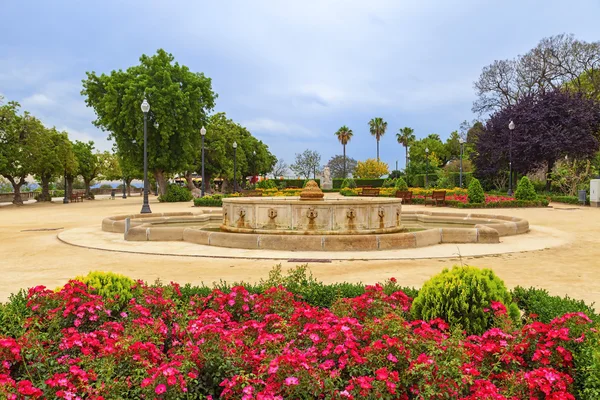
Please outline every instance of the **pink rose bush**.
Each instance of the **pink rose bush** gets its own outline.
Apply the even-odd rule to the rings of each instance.
[[[274,287],[261,294],[251,294],[244,287],[236,286],[228,294],[216,289],[206,297],[196,296],[185,302],[177,284],[151,287],[139,282],[135,297],[121,310],[116,311],[102,297],[92,294],[82,282],[71,281],[57,293],[38,286],[29,290],[27,306],[31,313],[26,322],[25,333],[18,337],[0,337],[0,398],[13,399],[230,399],[455,399],[473,400],[502,399],[573,399],[573,347],[586,340],[592,322],[584,313],[567,314],[547,324],[535,321],[516,328],[506,316],[506,308],[500,303],[491,303],[489,313],[498,320],[497,326],[478,336],[468,336],[439,319],[427,321],[409,319],[412,299],[402,292],[386,293],[381,285],[369,286],[362,296],[337,301],[329,308],[313,307],[281,287]]]

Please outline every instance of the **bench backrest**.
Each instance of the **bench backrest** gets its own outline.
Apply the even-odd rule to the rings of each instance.
[[[433,191],[432,194],[432,199],[445,199],[446,191]]]
[[[380,191],[380,189],[378,188],[363,188],[362,191],[362,195],[379,195]]]
[[[405,199],[412,199],[412,192],[410,191],[403,191],[397,190],[399,191],[396,191],[395,197]]]
[[[242,194],[247,197],[262,197],[262,191],[254,190],[249,190],[247,191],[243,191]]]

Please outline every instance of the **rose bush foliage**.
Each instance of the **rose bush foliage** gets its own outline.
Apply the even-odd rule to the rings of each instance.
[[[216,288],[209,295],[184,299],[177,284],[148,286],[140,281],[133,298],[118,312],[113,312],[112,301],[95,294],[83,283],[72,280],[57,292],[41,286],[30,289],[27,296],[28,315],[21,335],[0,337],[0,397],[10,399],[228,399],[527,399],[573,399],[573,347],[585,341],[590,328],[590,319],[584,313],[570,313],[546,323],[531,321],[518,328],[513,327],[502,304],[496,304],[488,312],[497,321],[494,327],[480,335],[468,335],[451,327],[441,319],[426,321],[410,319],[411,298],[399,290],[387,295],[382,285],[369,286],[361,296],[336,300],[330,308],[312,306],[282,287],[273,287],[260,294],[249,293],[243,286],[234,286],[228,294]]]

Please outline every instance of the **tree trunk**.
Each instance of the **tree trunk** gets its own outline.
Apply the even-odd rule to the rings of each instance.
[[[41,177],[41,181],[42,191],[39,197],[38,196],[38,201],[42,202],[43,201],[51,201],[51,197],[49,191],[49,184],[51,177],[50,175],[46,174],[42,174]]]
[[[73,192],[73,186],[74,176],[67,176],[67,186],[65,189],[67,192],[67,198],[70,199]]]
[[[157,183],[158,181],[159,187],[159,194],[163,196],[166,194],[167,184],[166,177],[165,179],[164,171],[160,170],[155,170],[154,173],[155,179]]]
[[[86,180],[84,177],[85,190],[85,194],[86,198],[90,198],[91,196],[91,190],[90,186],[91,180]]]
[[[194,184],[192,177],[192,172],[189,171],[185,173],[185,177],[187,184],[188,189],[191,191],[192,191],[197,188],[196,187]]]
[[[379,162],[380,159],[379,154],[379,138],[377,138],[377,161]]]
[[[344,161],[343,170],[343,178],[345,179],[347,175],[345,174],[347,173],[346,169],[347,165],[346,160],[346,146],[344,143],[343,148],[343,163]]]
[[[212,176],[209,174],[205,172],[206,183],[205,184],[205,194],[212,194],[213,192],[210,183],[212,179]]]
[[[132,178],[130,179],[126,179],[126,184],[127,196],[130,197],[131,197],[131,183],[133,179]]]
[[[21,177],[20,177],[18,181],[15,180],[13,176],[5,176],[9,181],[11,184],[13,188],[14,195],[12,203],[16,205],[23,205],[23,202],[21,196],[21,190],[20,192],[21,187],[25,182],[25,178]]]
[[[551,184],[552,180],[551,179],[551,175],[555,162],[553,159],[552,161],[548,161],[547,165],[546,184],[546,191],[549,192],[551,191]]]

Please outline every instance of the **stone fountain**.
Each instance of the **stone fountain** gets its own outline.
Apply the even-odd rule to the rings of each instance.
[[[223,198],[223,220],[221,231],[241,233],[323,235],[350,235],[399,232],[403,230],[401,222],[401,200],[396,198],[356,197],[325,199],[323,193],[315,181],[311,180],[306,185],[299,197]]]

